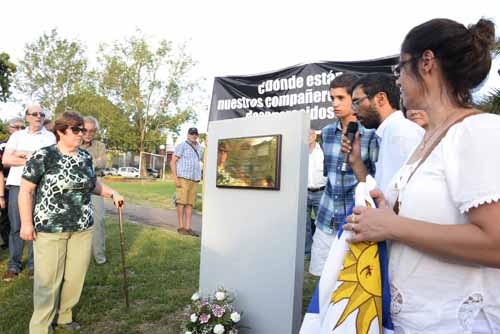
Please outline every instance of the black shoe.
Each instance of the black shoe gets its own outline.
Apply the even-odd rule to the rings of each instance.
[[[80,324],[74,321],[73,322],[65,324],[57,324],[57,327],[64,329],[71,332],[80,330],[81,328]]]

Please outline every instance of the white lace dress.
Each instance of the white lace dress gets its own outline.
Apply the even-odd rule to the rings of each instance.
[[[392,299],[391,312],[397,334],[437,333],[441,334],[500,333],[500,269],[470,264],[431,255],[397,242],[392,242],[389,260],[389,275]],[[490,114],[481,114],[470,117],[452,127],[440,143],[407,183],[408,179],[416,164],[404,166],[395,176],[389,185],[386,197],[392,205],[399,194],[401,216],[439,224],[468,224],[467,216],[469,209],[487,203],[500,200],[500,117]],[[496,218],[500,225],[500,217]]]

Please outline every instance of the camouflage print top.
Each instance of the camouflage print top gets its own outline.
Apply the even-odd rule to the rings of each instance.
[[[24,179],[37,185],[33,218],[36,231],[52,233],[63,232],[75,232],[89,229],[93,224],[91,194],[96,185],[96,176],[93,168],[92,157],[86,150],[78,149],[75,155],[70,156],[62,154],[55,144],[35,151],[27,162],[22,175]]]

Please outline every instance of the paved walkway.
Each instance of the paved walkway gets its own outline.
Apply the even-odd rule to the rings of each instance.
[[[177,221],[177,214],[175,210],[170,210],[158,208],[149,208],[133,204],[127,203],[123,211],[124,218],[130,221],[145,225],[168,229],[176,232],[178,226]],[[191,229],[199,235],[201,235],[202,225],[202,216],[193,212],[191,225]],[[111,201],[105,200],[106,213],[117,218],[118,216],[118,212]]]

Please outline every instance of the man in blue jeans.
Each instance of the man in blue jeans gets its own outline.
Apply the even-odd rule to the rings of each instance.
[[[306,257],[310,257],[311,251],[313,233],[312,212],[314,211],[315,218],[317,215],[320,202],[327,180],[323,173],[324,161],[324,157],[322,149],[316,141],[317,136],[314,129],[310,129],[309,140],[309,157],[308,180],[307,207],[306,226],[306,232],[305,253]]]
[[[10,254],[7,272],[3,275],[3,280],[7,282],[11,281],[17,277],[22,269],[22,257],[24,245],[24,241],[20,237],[20,229],[21,225],[18,204],[18,196],[22,173],[26,162],[33,152],[43,147],[52,145],[57,142],[53,133],[48,131],[42,126],[45,118],[45,113],[41,107],[37,105],[32,105],[26,109],[25,114],[26,121],[29,125],[28,128],[14,132],[10,137],[6,145],[2,161],[5,166],[10,168],[9,174],[6,182],[9,189],[8,210],[8,214],[10,222],[9,249]],[[28,274],[31,279],[33,275],[34,270],[33,263],[32,241],[28,242]]]

